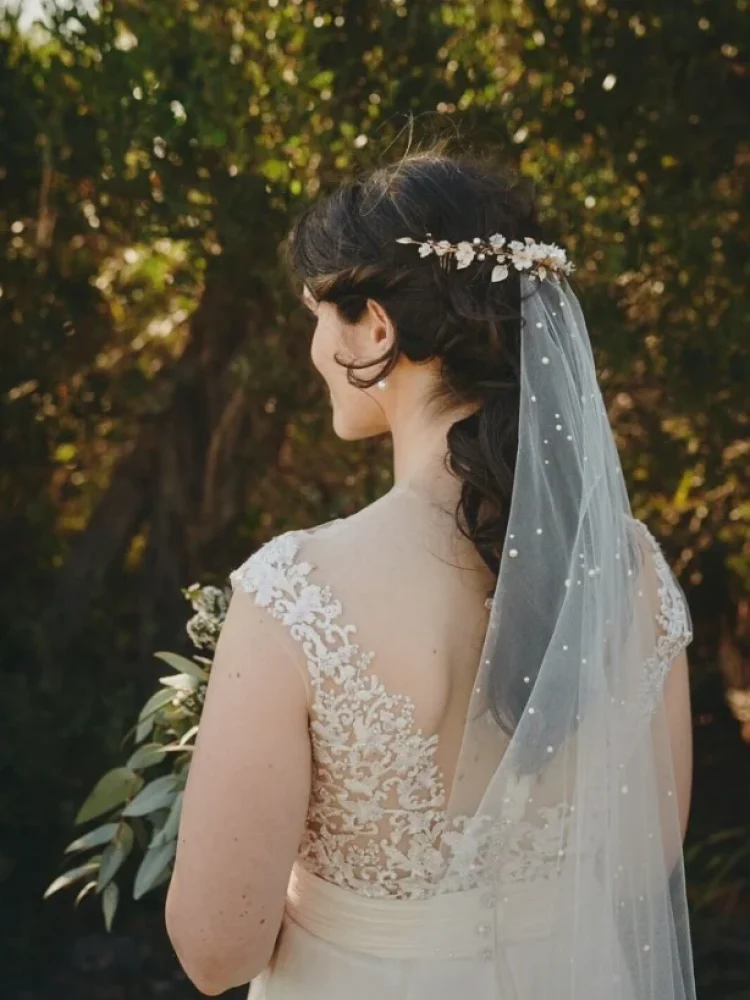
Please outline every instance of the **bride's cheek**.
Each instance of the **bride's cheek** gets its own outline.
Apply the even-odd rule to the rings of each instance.
[[[335,359],[344,355],[344,351],[341,339],[328,317],[320,317],[316,326],[310,348],[310,355],[313,366],[320,377],[322,377],[332,394],[341,378],[346,379],[346,370]]]
[[[349,383],[347,368],[336,359],[356,358],[355,347],[347,337],[339,325],[325,316],[319,319],[312,341],[310,353],[312,363],[318,375],[325,382],[332,407],[332,420],[336,434],[346,440],[356,440],[378,435],[385,432],[387,428],[382,409],[377,403],[374,390],[363,390]]]
[[[310,358],[313,366],[317,373],[325,378],[322,363],[323,357],[323,350],[321,341],[324,339],[324,333],[321,329],[321,321],[318,320],[315,327],[310,345]]]

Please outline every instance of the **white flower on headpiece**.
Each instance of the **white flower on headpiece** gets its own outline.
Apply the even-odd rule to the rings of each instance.
[[[532,267],[536,258],[536,247],[531,243],[522,243],[518,241],[513,241],[508,245],[512,255],[512,261],[515,268],[520,271],[526,270]]]
[[[561,248],[553,243],[549,245],[543,245],[546,252],[546,258],[563,269],[570,266],[567,262],[566,252]]]
[[[448,240],[442,240],[434,244],[434,250],[437,255],[441,257],[453,251],[454,247]]]
[[[457,264],[457,269],[462,269],[468,267],[472,262],[476,256],[474,248],[468,241],[463,241],[457,244],[455,255]]]
[[[508,276],[509,272],[507,265],[499,264],[493,268],[491,275],[491,282],[497,282],[505,280]]]
[[[489,242],[493,248],[493,249],[498,250],[505,246],[506,241],[505,237],[500,234],[495,233],[489,237]]]
[[[433,252],[433,247],[431,241],[421,242],[410,237],[401,237],[396,240],[397,243],[402,244],[414,244],[418,246],[420,257],[425,257],[429,255]]]

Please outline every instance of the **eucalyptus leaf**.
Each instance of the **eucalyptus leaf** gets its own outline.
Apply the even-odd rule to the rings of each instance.
[[[178,832],[181,816],[182,805],[184,797],[184,790],[178,793],[162,832],[165,842],[175,838]]]
[[[82,806],[76,818],[76,824],[82,824],[113,809],[124,802],[136,792],[142,783],[142,779],[132,770],[127,767],[118,767],[107,772],[98,782]]]
[[[95,889],[97,884],[96,880],[91,880],[79,891],[75,899],[74,905],[78,906],[81,901],[94,889]]]
[[[57,878],[51,883],[45,891],[43,898],[47,898],[61,889],[68,887],[87,875],[92,874],[98,870],[99,862],[97,859],[70,870]]]
[[[116,883],[112,882],[107,885],[102,894],[102,909],[107,931],[111,931],[112,924],[117,908],[119,900],[119,889]]]
[[[98,873],[97,884],[97,892],[102,892],[117,872],[125,860],[125,853],[119,845],[115,843],[108,846],[102,856],[102,863]]]
[[[165,748],[165,752],[176,755],[180,755],[183,760],[188,759],[195,749],[194,745],[188,743],[181,745],[178,743],[166,745]],[[180,766],[179,762],[175,762],[172,766],[176,769]]]
[[[65,849],[65,853],[72,853],[100,846],[111,841],[117,832],[118,828],[118,823],[107,823],[93,830],[71,842]]]
[[[133,893],[133,899],[138,900],[148,891],[165,878],[170,864],[175,855],[177,844],[175,839],[168,843],[148,850],[136,874]]]
[[[160,808],[171,807],[174,800],[177,784],[177,778],[172,775],[165,775],[147,784],[123,811],[123,816],[144,816]]]
[[[149,736],[153,729],[155,720],[156,713],[174,698],[174,692],[169,688],[162,688],[150,697],[141,710],[135,736],[136,743],[140,743]]]
[[[161,651],[153,654],[158,658],[165,662],[174,669],[180,673],[185,673],[195,678],[196,680],[205,682],[208,678],[207,672],[192,660],[168,651]]]
[[[151,733],[154,727],[154,716],[152,715],[140,722],[138,724],[135,730],[135,741],[140,742],[148,737]]]
[[[149,743],[138,747],[128,760],[127,766],[134,770],[141,770],[150,767],[163,761],[166,755],[166,750],[161,744],[155,743]]]
[[[172,676],[159,677],[159,681],[166,686],[178,690],[192,692],[198,689],[200,682],[195,678],[186,673],[183,673]]]
[[[151,886],[149,891],[155,889],[164,883],[168,882],[171,878],[172,870],[171,865],[165,867],[162,873],[156,879]]]
[[[173,699],[174,694],[171,690],[162,688],[154,693],[147,701],[142,708],[139,714],[139,721],[143,721],[150,717],[162,707]]]
[[[97,892],[101,892],[105,889],[122,865],[132,849],[134,836],[131,828],[127,825],[123,825],[116,840],[106,848],[102,856],[97,883]]]
[[[146,821],[151,825],[151,838],[147,845],[150,846],[157,831],[161,830],[166,822],[171,810],[171,806],[168,808],[160,808],[147,816]]]
[[[148,847],[150,841],[150,837],[145,818],[131,818],[131,823],[134,834],[134,838],[135,844],[139,852],[144,852]]]
[[[154,835],[150,846],[154,847],[163,845],[174,839],[177,835],[181,813],[182,802],[185,793],[181,791],[177,793],[175,800],[163,826]]]
[[[196,724],[189,729],[179,740],[179,745],[182,747],[186,745],[199,731],[199,725]]]
[[[145,849],[147,850],[162,843],[161,834],[164,827],[170,814],[171,809],[162,808],[149,815],[147,820],[151,827],[151,834]]]

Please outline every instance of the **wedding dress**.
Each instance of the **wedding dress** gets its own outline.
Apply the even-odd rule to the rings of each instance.
[[[563,332],[581,353],[541,395],[539,381],[561,337],[556,310],[577,308],[573,292],[535,295],[545,335],[525,349],[519,453],[507,539],[491,609],[486,608],[487,571],[453,527],[453,510],[400,486],[352,518],[278,536],[231,574],[232,585],[249,593],[282,630],[308,685],[313,772],[306,830],[289,883],[285,916],[272,963],[251,986],[249,1000],[685,1000],[694,997],[684,899],[675,774],[662,695],[671,662],[691,638],[689,614],[681,591],[649,529],[630,515],[580,316]],[[513,726],[499,724],[493,712],[490,667],[498,656],[524,695]],[[545,451],[548,436],[567,417],[570,450]],[[566,376],[591,411],[575,422]]]

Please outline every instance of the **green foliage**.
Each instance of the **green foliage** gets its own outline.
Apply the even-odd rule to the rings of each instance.
[[[12,915],[9,950],[35,956],[43,919],[35,904],[52,872],[40,870],[39,856],[56,859],[87,787],[110,766],[101,801],[111,804],[86,821],[134,832],[128,859],[127,834],[110,831],[72,856],[96,851],[79,896],[96,893],[102,859],[123,864],[99,894],[108,924],[118,909],[117,883],[137,856],[150,861],[136,888],[145,892],[167,873],[180,796],[145,817],[122,814],[140,792],[188,759],[206,663],[165,661],[174,672],[142,710],[134,728],[135,747],[123,766],[122,735],[154,684],[153,649],[169,648],[182,656],[180,589],[188,579],[222,582],[227,569],[277,531],[346,515],[379,495],[389,482],[387,448],[378,442],[343,448],[330,432],[327,400],[309,369],[304,321],[288,291],[278,252],[294,215],[319,193],[363,166],[394,158],[435,130],[516,166],[537,182],[546,225],[576,261],[602,380],[634,504],[663,540],[688,592],[699,636],[693,651],[700,736],[694,838],[707,846],[692,859],[691,892],[713,919],[744,920],[748,863],[722,864],[736,854],[734,842],[705,840],[716,827],[750,831],[750,810],[712,792],[731,778],[743,788],[749,765],[721,689],[748,689],[746,594],[750,579],[747,417],[750,288],[747,111],[750,101],[748,0],[662,4],[600,0],[280,0],[276,3],[100,0],[95,14],[51,3],[46,29],[23,35],[7,14],[0,15],[0,229],[9,235],[0,252],[0,550],[13,571],[0,577],[1,770],[0,876],[23,902]],[[720,978],[724,935],[702,925],[704,965]],[[195,636],[216,638],[218,613],[194,625]],[[705,981],[724,1000],[730,989],[706,974]]]
[[[84,823],[105,813],[129,799],[131,795],[140,787],[141,780],[135,772],[128,768],[115,768],[101,778],[81,808],[76,818],[76,823]]]
[[[49,897],[60,889],[68,887],[74,884],[80,879],[97,871],[100,859],[101,858],[97,857],[82,865],[74,868],[65,873],[54,880],[47,889],[45,893],[45,898]],[[94,885],[97,883],[93,882],[89,885]]]
[[[126,766],[110,769],[96,784],[77,813],[76,824],[83,825],[106,814],[109,820],[77,838],[65,850],[65,854],[105,848],[87,861],[55,879],[46,889],[45,898],[87,876],[93,876],[86,889],[94,888],[100,896],[105,926],[111,929],[120,899],[120,889],[115,879],[134,847],[141,856],[135,875],[132,895],[136,900],[168,879],[175,854],[182,798],[208,680],[210,660],[202,656],[193,660],[167,651],[154,654],[179,673],[159,678],[162,686],[146,703],[140,713],[134,739],[139,745],[131,755]],[[202,588],[194,585],[185,591],[195,613],[186,627],[196,646],[213,650],[227,609],[227,599],[224,592],[214,587]],[[167,761],[167,772],[146,782],[141,772]],[[151,734],[151,743],[143,742]]]

